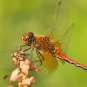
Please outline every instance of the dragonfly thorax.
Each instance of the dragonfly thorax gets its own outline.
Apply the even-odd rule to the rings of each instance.
[[[22,35],[22,40],[24,43],[25,44],[29,46],[30,46],[35,43],[35,37],[33,33],[31,32],[27,33],[24,33],[23,37]]]
[[[36,42],[35,46],[36,48],[42,51],[47,51],[51,53],[53,53],[54,49],[54,45],[53,42],[51,42],[48,36],[38,36],[40,37],[36,37],[36,41],[35,44]]]

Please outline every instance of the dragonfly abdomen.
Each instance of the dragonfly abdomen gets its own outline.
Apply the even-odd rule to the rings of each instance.
[[[79,67],[85,70],[87,70],[87,66],[84,65],[71,59],[64,55],[60,50],[56,49],[55,50],[55,57],[59,58],[59,59],[67,62],[76,66],[77,67]]]

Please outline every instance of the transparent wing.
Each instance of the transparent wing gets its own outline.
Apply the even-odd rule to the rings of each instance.
[[[41,56],[42,64],[39,68],[40,68],[40,71],[36,73],[37,72],[31,72],[31,76],[35,76],[36,80],[38,81],[45,78],[49,76],[57,69],[58,65],[58,60],[55,58],[49,53],[43,52],[42,55],[44,59],[44,61]],[[40,66],[40,61],[39,64]],[[38,66],[38,65],[37,64],[37,66]]]
[[[68,12],[66,8],[66,6],[63,6],[65,5],[61,2],[59,2],[56,6],[56,8],[54,14],[53,19],[48,29],[47,33],[48,37],[54,41],[57,47],[60,46],[56,44],[59,43],[60,43],[61,47],[58,47],[62,49],[61,50],[65,53],[64,49],[67,47],[68,42],[70,39],[70,37],[71,35],[68,33],[72,33],[73,27],[75,25],[70,25],[70,27],[67,26],[69,26],[68,23],[69,25],[68,20],[69,16],[68,18]],[[69,35],[70,35],[69,37],[68,35]]]
[[[15,68],[15,66],[12,60],[11,54],[13,50],[12,49],[8,49],[10,50],[0,51],[0,87],[6,87],[10,82],[9,81],[9,77],[11,73]]]
[[[62,2],[59,2],[56,6],[53,18],[51,23],[48,29],[47,35],[50,37],[54,36],[52,37],[55,37],[52,39],[57,40],[65,33],[66,29],[67,31],[68,19],[68,14],[66,9],[65,8],[65,7]]]
[[[13,62],[12,59],[11,54],[13,50],[12,49],[8,49],[10,50],[0,51],[0,69],[6,69],[10,68],[10,69],[14,68]]]
[[[4,78],[0,80],[0,87],[10,87],[11,86],[18,87],[17,83],[10,83],[9,79],[10,81],[10,73],[7,78],[4,79]]]
[[[68,45],[72,35],[73,35],[74,31],[74,28],[75,24],[73,22],[70,26],[69,28],[68,26],[68,28],[62,37],[59,39],[61,43],[61,48],[64,54],[65,53],[66,55],[67,51]]]
[[[47,71],[50,72],[55,71],[57,69],[58,63],[57,59],[55,58],[49,53],[44,52],[43,54],[42,54],[44,58],[43,63],[43,67],[46,68]]]

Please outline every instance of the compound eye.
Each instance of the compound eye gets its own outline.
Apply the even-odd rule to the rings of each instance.
[[[27,45],[28,44],[28,40],[29,36],[26,32],[22,37],[22,39],[23,43]]]
[[[22,40],[24,44],[31,46],[31,45],[34,41],[34,37],[35,38],[33,33],[31,32],[27,33],[26,33],[22,36]]]

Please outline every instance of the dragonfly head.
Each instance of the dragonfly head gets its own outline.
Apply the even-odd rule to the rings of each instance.
[[[35,37],[33,33],[31,32],[27,33],[24,33],[22,37],[22,39],[23,43],[29,46],[31,46],[31,43],[32,45],[35,41]]]

